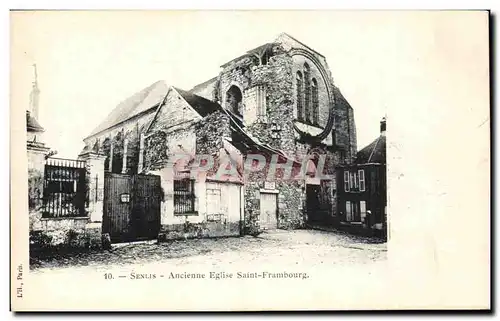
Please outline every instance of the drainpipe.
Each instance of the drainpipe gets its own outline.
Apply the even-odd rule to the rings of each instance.
[[[239,198],[240,202],[240,236],[243,236],[244,234],[244,228],[245,224],[244,217],[244,195],[243,197],[244,189],[244,185],[241,185],[240,188]]]

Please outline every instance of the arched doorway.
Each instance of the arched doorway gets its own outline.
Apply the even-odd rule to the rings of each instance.
[[[243,117],[242,98],[242,92],[237,86],[233,85],[227,90],[226,95],[226,108],[241,117]]]

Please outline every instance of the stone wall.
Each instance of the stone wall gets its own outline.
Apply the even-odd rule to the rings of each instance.
[[[244,98],[245,93],[256,87],[261,86],[266,93],[265,100],[265,117],[259,119],[246,127],[246,130],[261,142],[286,151],[294,152],[293,107],[293,84],[292,67],[293,63],[291,57],[283,52],[270,58],[267,64],[259,64],[258,60],[254,57],[245,57],[239,60],[234,61],[223,69],[219,77],[219,89],[223,107],[227,108],[226,103],[226,92],[232,86],[237,86],[241,91]],[[273,123],[279,125],[280,134],[280,138],[272,137],[271,130]],[[255,111],[246,111],[252,115],[257,114]],[[261,107],[251,104],[255,108]]]
[[[203,83],[197,85],[193,87],[190,91],[192,93],[199,96],[212,101],[217,101],[216,90],[218,86],[218,77],[215,77]]]
[[[246,233],[251,234],[255,232],[255,223],[259,221],[261,213],[260,195],[262,191],[267,189],[266,185],[270,183],[274,183],[273,191],[277,191],[277,218],[278,228],[286,229],[303,227],[305,222],[304,211],[305,192],[304,191],[304,179],[283,179],[284,170],[277,168],[274,176],[269,174],[270,168],[269,164],[274,155],[263,153],[260,154],[266,159],[266,166],[256,172],[248,168],[245,169],[245,189],[244,193],[245,205],[244,209],[245,221],[245,229]],[[296,164],[292,169],[292,177],[296,175],[300,169],[300,165]],[[278,160],[280,164],[287,161],[280,156]]]
[[[241,234],[242,222],[242,188],[241,184],[210,181],[198,176],[194,178],[195,182],[194,190],[195,198],[195,212],[183,214],[174,213],[173,180],[173,176],[167,167],[153,173],[160,175],[162,187],[164,189],[165,197],[161,205],[161,228],[158,236],[159,241],[206,237],[214,237],[237,236]]]
[[[305,225],[304,207],[305,201],[305,194],[303,189],[304,185],[303,181],[285,181],[281,182],[276,182],[276,190],[278,191],[277,208],[277,227],[281,229],[292,229],[304,227]],[[254,234],[255,221],[258,221],[261,214],[260,197],[261,191],[265,189],[265,181],[254,177],[245,183],[245,230],[246,234]]]
[[[336,100],[335,117],[336,115],[335,128],[335,135],[337,147],[343,151],[349,164],[355,156],[357,151],[356,130],[353,109],[343,96],[338,88],[334,88]]]
[[[48,147],[42,151],[39,147],[34,150],[32,146],[28,146],[28,175],[30,195],[37,195],[33,199],[30,197],[29,223],[30,235],[30,249],[33,254],[39,251],[51,250],[63,248],[103,248],[102,225],[102,197],[98,198],[98,190],[102,191],[104,180],[104,169],[103,165],[104,157],[97,155],[91,158],[86,158],[87,174],[90,178],[97,177],[99,182],[97,186],[90,185],[86,188],[92,188],[89,194],[88,208],[86,210],[88,215],[84,217],[43,218],[43,187],[45,160],[45,156],[48,152]]]
[[[73,218],[43,218],[39,217],[33,225],[33,229],[30,232],[30,245],[33,251],[54,248],[102,248],[102,232],[101,223],[91,223],[89,217]]]
[[[215,155],[223,146],[223,138],[230,139],[231,136],[230,123],[229,117],[225,114],[221,112],[215,112],[196,123],[196,153],[199,154]]]
[[[300,228],[305,226],[305,207],[304,209],[305,204],[304,181],[292,181],[288,182],[278,182],[275,187],[279,190],[278,199],[278,228],[285,229],[293,229]]]
[[[252,85],[255,86],[261,85],[266,87],[266,114],[267,122],[264,124],[256,124],[252,126],[248,126],[247,130],[261,141],[275,148],[281,149],[286,153],[292,155],[295,153],[295,131],[293,127],[294,113],[294,102],[293,77],[292,70],[293,62],[290,56],[284,53],[280,53],[270,58],[268,63],[264,65],[256,66],[252,68]],[[273,137],[273,124],[278,125],[278,138]]]
[[[195,204],[193,213],[180,214],[174,212],[174,182],[175,174],[173,170],[165,165],[169,158],[178,153],[183,155],[187,154],[194,158],[197,155],[211,155],[217,161],[224,146],[224,139],[230,139],[231,135],[228,115],[222,112],[216,112],[202,118],[198,115],[190,114],[183,100],[177,100],[176,95],[172,95],[165,111],[160,111],[156,120],[151,127],[150,135],[160,131],[166,133],[165,137],[166,141],[165,145],[168,151],[163,162],[154,167],[148,167],[149,173],[160,175],[164,198],[161,205],[161,227],[159,235],[159,241],[203,237],[219,237],[240,235],[241,225],[241,184],[212,181],[207,180],[208,173],[198,175],[193,172],[189,174],[194,183]],[[218,213],[211,213],[214,204],[218,204],[219,209]],[[218,164],[214,164],[212,174],[218,168]],[[209,197],[219,197],[218,200],[210,200]]]
[[[357,139],[355,122],[354,117],[354,113],[353,108],[349,106],[348,111],[349,130],[350,144],[350,156],[352,160],[356,157],[357,149]]]
[[[225,89],[232,85],[237,86],[244,92],[257,86],[264,86],[266,90],[266,118],[246,126],[245,130],[260,142],[281,150],[287,154],[299,159],[314,152],[327,157],[325,173],[335,177],[335,166],[345,159],[344,153],[348,155],[356,152],[354,119],[352,113],[352,109],[341,95],[337,96],[334,89],[333,81],[324,57],[312,51],[315,61],[305,56],[296,54],[292,56],[286,47],[276,46],[273,50],[273,55],[266,64],[259,65],[258,62],[248,57],[234,61],[223,69],[220,78],[222,95]],[[296,116],[296,87],[295,74],[299,70],[303,73],[304,62],[310,66],[311,74],[318,82],[318,92],[320,107],[318,128],[302,124],[301,130],[316,136],[326,126],[332,106],[336,121],[333,129],[335,135],[330,134],[321,144],[309,142],[298,134],[293,127]],[[305,181],[286,181],[277,183],[279,216],[278,224],[280,228],[299,227],[304,225]],[[267,178],[253,174],[245,179],[245,225],[247,229],[251,227],[255,218],[260,215],[260,206],[259,191]],[[328,207],[328,212],[331,217],[336,216],[336,184],[334,179],[321,182],[321,198],[323,207]],[[279,137],[273,136],[272,129],[273,123],[279,126]],[[292,41],[291,45],[307,50],[310,49]],[[320,72],[320,67],[327,71]],[[336,143],[341,147],[336,149]]]

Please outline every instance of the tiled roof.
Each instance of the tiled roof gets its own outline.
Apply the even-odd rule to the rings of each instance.
[[[357,154],[356,163],[361,164],[371,163],[375,163],[386,164],[386,135],[380,135],[377,139],[361,150]]]
[[[164,81],[158,81],[147,87],[118,104],[105,119],[105,120],[93,130],[89,136],[92,136],[100,132],[118,124],[149,109],[156,106],[164,99],[169,87]]]
[[[266,48],[271,45],[273,44],[271,43],[267,43],[257,47],[247,51],[247,52],[242,55],[230,60],[222,65],[220,66],[223,68],[229,65],[233,62],[241,59],[250,55],[253,55],[254,53],[258,53]]]
[[[195,111],[203,117],[205,117],[210,114],[216,111],[223,111],[222,107],[217,103],[211,101],[202,97],[176,87],[173,87]]]
[[[198,84],[194,86],[188,91],[190,92],[194,92],[198,89],[207,86],[209,84],[216,82],[218,78],[218,76],[216,76],[208,80]]]
[[[26,112],[27,131],[32,132],[43,132],[44,130],[44,129],[33,116],[32,117],[29,111]]]

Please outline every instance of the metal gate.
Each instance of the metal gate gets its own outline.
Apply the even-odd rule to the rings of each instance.
[[[160,227],[160,214],[161,188],[160,177],[155,175],[142,175],[138,174],[134,175],[110,173],[106,173],[104,185],[104,200],[103,233],[109,233],[112,242],[123,242],[140,240],[153,239],[157,237]]]
[[[86,216],[85,207],[87,199],[86,176],[86,170],[84,161],[57,158],[50,158],[46,160],[43,187],[43,207],[42,216],[46,218],[61,217],[73,217]]]

